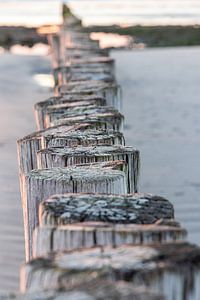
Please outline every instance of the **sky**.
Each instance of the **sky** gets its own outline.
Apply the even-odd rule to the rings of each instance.
[[[85,25],[98,24],[142,24],[149,25],[184,24],[200,24],[200,0],[70,0],[67,1],[76,14],[80,16],[83,20]],[[0,25],[26,25],[30,26],[51,23],[57,24],[61,22],[61,0],[0,0]]]

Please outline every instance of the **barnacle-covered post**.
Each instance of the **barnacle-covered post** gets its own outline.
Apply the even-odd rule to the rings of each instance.
[[[33,242],[33,249],[34,257],[46,254],[51,251],[69,250],[74,249],[88,247],[109,245],[118,246],[122,244],[147,244],[155,242],[163,243],[165,242],[183,240],[186,235],[186,231],[179,226],[179,224],[173,221],[174,213],[172,204],[167,200],[161,197],[141,194],[125,195],[110,195],[106,194],[102,195],[92,194],[67,194],[63,195],[55,195],[44,201],[40,204],[39,215],[39,227],[35,230]]]

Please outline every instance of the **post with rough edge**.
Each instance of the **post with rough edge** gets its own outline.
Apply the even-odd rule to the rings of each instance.
[[[68,194],[53,196],[40,204],[39,215],[39,227],[34,231],[33,248],[33,257],[45,255],[51,251],[70,250],[79,248],[108,245],[117,246],[124,244],[146,244],[158,242],[163,243],[171,241],[177,241],[185,239],[186,233],[184,229],[180,228],[179,224],[173,221],[174,213],[172,204],[164,198],[156,196],[139,194],[129,195],[108,195],[86,194]]]
[[[200,273],[200,248],[196,246],[183,242],[175,243],[170,243],[147,245],[124,245],[114,248],[110,246],[89,248],[78,250],[51,253],[44,257],[36,259],[23,266],[21,273],[21,290],[24,292],[38,292],[44,290],[71,288],[76,284],[83,284],[89,282],[93,277],[117,282],[123,280],[131,283],[136,287],[148,287],[148,291],[153,292],[158,292],[162,291],[167,300],[181,299],[199,299],[200,293],[199,287]]]
[[[106,167],[106,164],[101,164],[77,166],[66,168],[57,168],[37,170],[33,170],[29,173],[25,175],[23,183],[23,196],[22,200],[23,202],[24,218],[25,230],[26,261],[32,257],[32,234],[33,230],[38,224],[38,213],[39,203],[54,194],[71,193],[79,193],[83,192],[117,194],[127,194],[127,184],[126,173],[123,171],[114,169],[118,167],[118,162],[111,162],[109,167]]]

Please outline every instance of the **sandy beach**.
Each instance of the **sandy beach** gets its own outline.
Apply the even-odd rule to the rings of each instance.
[[[200,47],[190,48],[147,49],[140,51],[116,51],[111,54],[116,59],[117,67],[117,77],[122,86],[124,97],[125,133],[127,145],[133,145],[141,151],[141,160],[142,164],[141,175],[140,191],[160,194],[166,197],[174,204],[177,219],[188,229],[190,241],[200,244],[200,238],[198,233],[200,229],[199,215],[200,211],[200,200],[198,199],[200,187],[199,180],[200,176],[199,159],[200,130],[199,119],[200,105],[199,100],[200,88],[199,84],[200,68]],[[50,73],[50,62],[47,57],[37,56],[22,56],[10,54],[2,54],[0,62],[0,89],[1,113],[0,124],[1,128],[0,137],[0,190],[1,196],[0,213],[0,291],[18,289],[19,267],[24,260],[23,227],[21,203],[19,191],[16,140],[35,130],[35,125],[33,113],[33,104],[46,98],[53,93],[48,88],[39,86],[34,80],[34,75],[39,73],[46,74]]]

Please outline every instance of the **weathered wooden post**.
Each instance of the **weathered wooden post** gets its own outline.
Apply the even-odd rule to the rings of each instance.
[[[124,116],[112,107],[94,106],[90,107],[78,107],[68,110],[62,109],[51,112],[46,113],[45,118],[45,122],[44,127],[46,128],[59,125],[71,125],[83,123],[96,123],[101,122],[106,123],[106,129],[112,129],[116,131],[123,132],[123,124]]]
[[[140,162],[139,151],[131,147],[119,146],[115,145],[111,146],[105,145],[94,145],[96,146],[71,148],[67,147],[57,147],[49,148],[38,151],[37,156],[37,167],[40,169],[56,167],[66,167],[75,165],[99,162],[108,161],[115,161],[120,160],[126,162],[128,167],[127,174],[128,189],[128,193],[138,192],[138,182],[139,176]]]
[[[55,83],[57,85],[64,85],[68,83],[70,81],[77,81],[84,80],[82,81],[92,80],[96,80],[109,81],[111,82],[115,80],[115,67],[114,60],[108,57],[92,57],[94,58],[82,59],[76,59],[72,60],[65,66],[61,66],[53,70]]]
[[[136,224],[152,224],[161,219],[166,220],[170,220],[174,218],[174,212],[173,205],[166,199],[158,196],[146,194],[128,194],[124,195],[94,194],[77,194],[54,195],[40,204],[39,216],[40,214],[40,226],[50,226],[65,225],[70,223],[90,221],[100,221],[109,222],[115,224],[120,223],[127,224],[131,223]],[[70,218],[68,218],[69,214],[66,212],[70,212]],[[163,221],[164,225],[169,223]],[[175,225],[171,221],[169,224]]]
[[[88,81],[84,81],[68,82],[67,85],[56,86],[54,90],[56,96],[65,95],[79,94],[86,95],[93,94],[104,97],[108,106],[112,106],[116,108],[120,111],[122,110],[122,94],[121,87],[116,83],[108,83],[101,81],[90,80]]]
[[[33,230],[38,224],[38,213],[39,203],[54,194],[86,192],[116,194],[127,194],[127,188],[126,173],[120,170],[116,170],[116,168],[125,168],[124,162],[111,162],[109,163],[83,165],[66,168],[57,168],[37,170],[33,170],[27,174],[22,178],[22,197],[24,216],[24,224],[26,224],[25,231],[26,260],[29,260],[32,256],[32,234]]]
[[[37,127],[38,131],[44,129],[44,121],[46,112],[51,109],[60,108],[65,107],[65,105],[69,107],[72,106],[85,106],[90,105],[105,106],[106,104],[106,99],[102,97],[94,95],[87,95],[83,96],[80,94],[77,95],[76,94],[72,95],[65,95],[58,97],[52,97],[44,101],[37,103],[34,105],[34,109]]]
[[[18,150],[19,164],[20,174],[24,174],[29,172],[34,169],[37,169],[37,152],[40,150],[51,147],[68,147],[68,148],[81,146],[104,145],[124,145],[125,143],[124,137],[122,133],[111,130],[107,130],[97,129],[97,124],[83,124],[85,123],[75,126],[59,126],[53,127],[37,132],[35,132],[27,136],[22,139],[18,140]]]
[[[53,227],[48,226],[38,227],[34,230],[33,239],[33,257],[35,258],[46,255],[51,252],[73,250],[84,248],[88,248],[96,246],[114,246],[112,247],[120,246],[125,244],[129,245],[161,243],[176,242],[185,240],[186,236],[186,230],[179,227],[159,225],[155,224],[151,225],[139,225],[127,224],[125,225],[121,224],[113,225],[112,223],[96,222],[85,222],[81,223],[77,223]]]
[[[92,57],[108,57],[109,55],[109,51],[106,49],[94,49],[91,47],[86,47],[82,46],[78,48],[76,47],[69,47],[64,51],[65,61],[66,62],[68,62],[75,59],[86,59]],[[61,66],[63,64],[61,63],[57,66]]]
[[[114,300],[160,300],[165,300],[161,294],[153,293],[148,291],[144,288],[138,288],[129,283],[121,281],[119,282],[114,282],[110,280],[106,280],[96,279],[94,276],[89,279],[91,280],[83,283],[85,284],[79,284],[77,279],[77,283],[73,282],[73,288],[67,288],[60,290],[55,289],[55,290],[33,293],[19,294],[0,295],[0,300],[59,300],[57,299],[64,300],[101,300],[105,299]]]
[[[34,257],[46,254],[51,251],[70,250],[79,248],[110,245],[114,246],[118,246],[122,244],[146,244],[158,242],[161,243],[172,241],[183,240],[186,235],[186,231],[173,221],[174,213],[172,204],[167,200],[161,197],[141,194],[125,195],[108,195],[86,194],[67,194],[63,195],[56,195],[51,197],[40,204],[39,215],[39,227],[35,230],[33,242],[33,252]]]
[[[113,108],[99,106],[94,103],[80,101],[82,102],[74,102],[70,104],[60,104],[52,106],[46,109],[44,116],[44,122],[43,127],[46,128],[50,127],[50,123],[55,120],[57,119],[61,119],[62,117],[73,116],[87,116],[94,115],[95,112],[104,113],[105,113],[107,109],[108,114],[109,112],[118,114],[118,111]],[[80,105],[77,104],[81,103],[80,104]]]
[[[111,130],[105,130],[99,129],[93,130],[94,129],[90,129],[83,131],[79,130],[72,132],[71,131],[68,135],[62,134],[55,135],[51,137],[49,136],[46,137],[46,146],[47,148],[54,147],[76,147],[81,146],[85,147],[97,145],[125,145],[125,142],[123,134],[119,132]]]
[[[90,69],[92,68],[84,68],[86,69],[76,68],[76,69],[70,66],[68,67],[66,67],[65,70],[64,74],[62,76],[62,70],[54,74],[54,79],[55,85],[60,85],[65,79],[65,84],[67,84],[69,82],[75,82],[80,81],[84,82],[86,81],[93,80],[105,82],[113,82],[114,78],[111,74],[102,68]]]
[[[52,253],[44,258],[36,259],[25,265],[21,271],[21,291],[36,291],[56,289],[61,289],[66,287],[73,286],[73,282],[81,284],[94,276],[115,281],[122,280],[130,282],[135,286],[140,287],[148,286],[148,291],[158,292],[162,291],[167,300],[199,299],[200,261],[200,249],[196,246],[183,242],[171,243],[148,245],[140,245],[136,246],[128,245],[124,245],[117,247],[99,247],[81,250]]]

